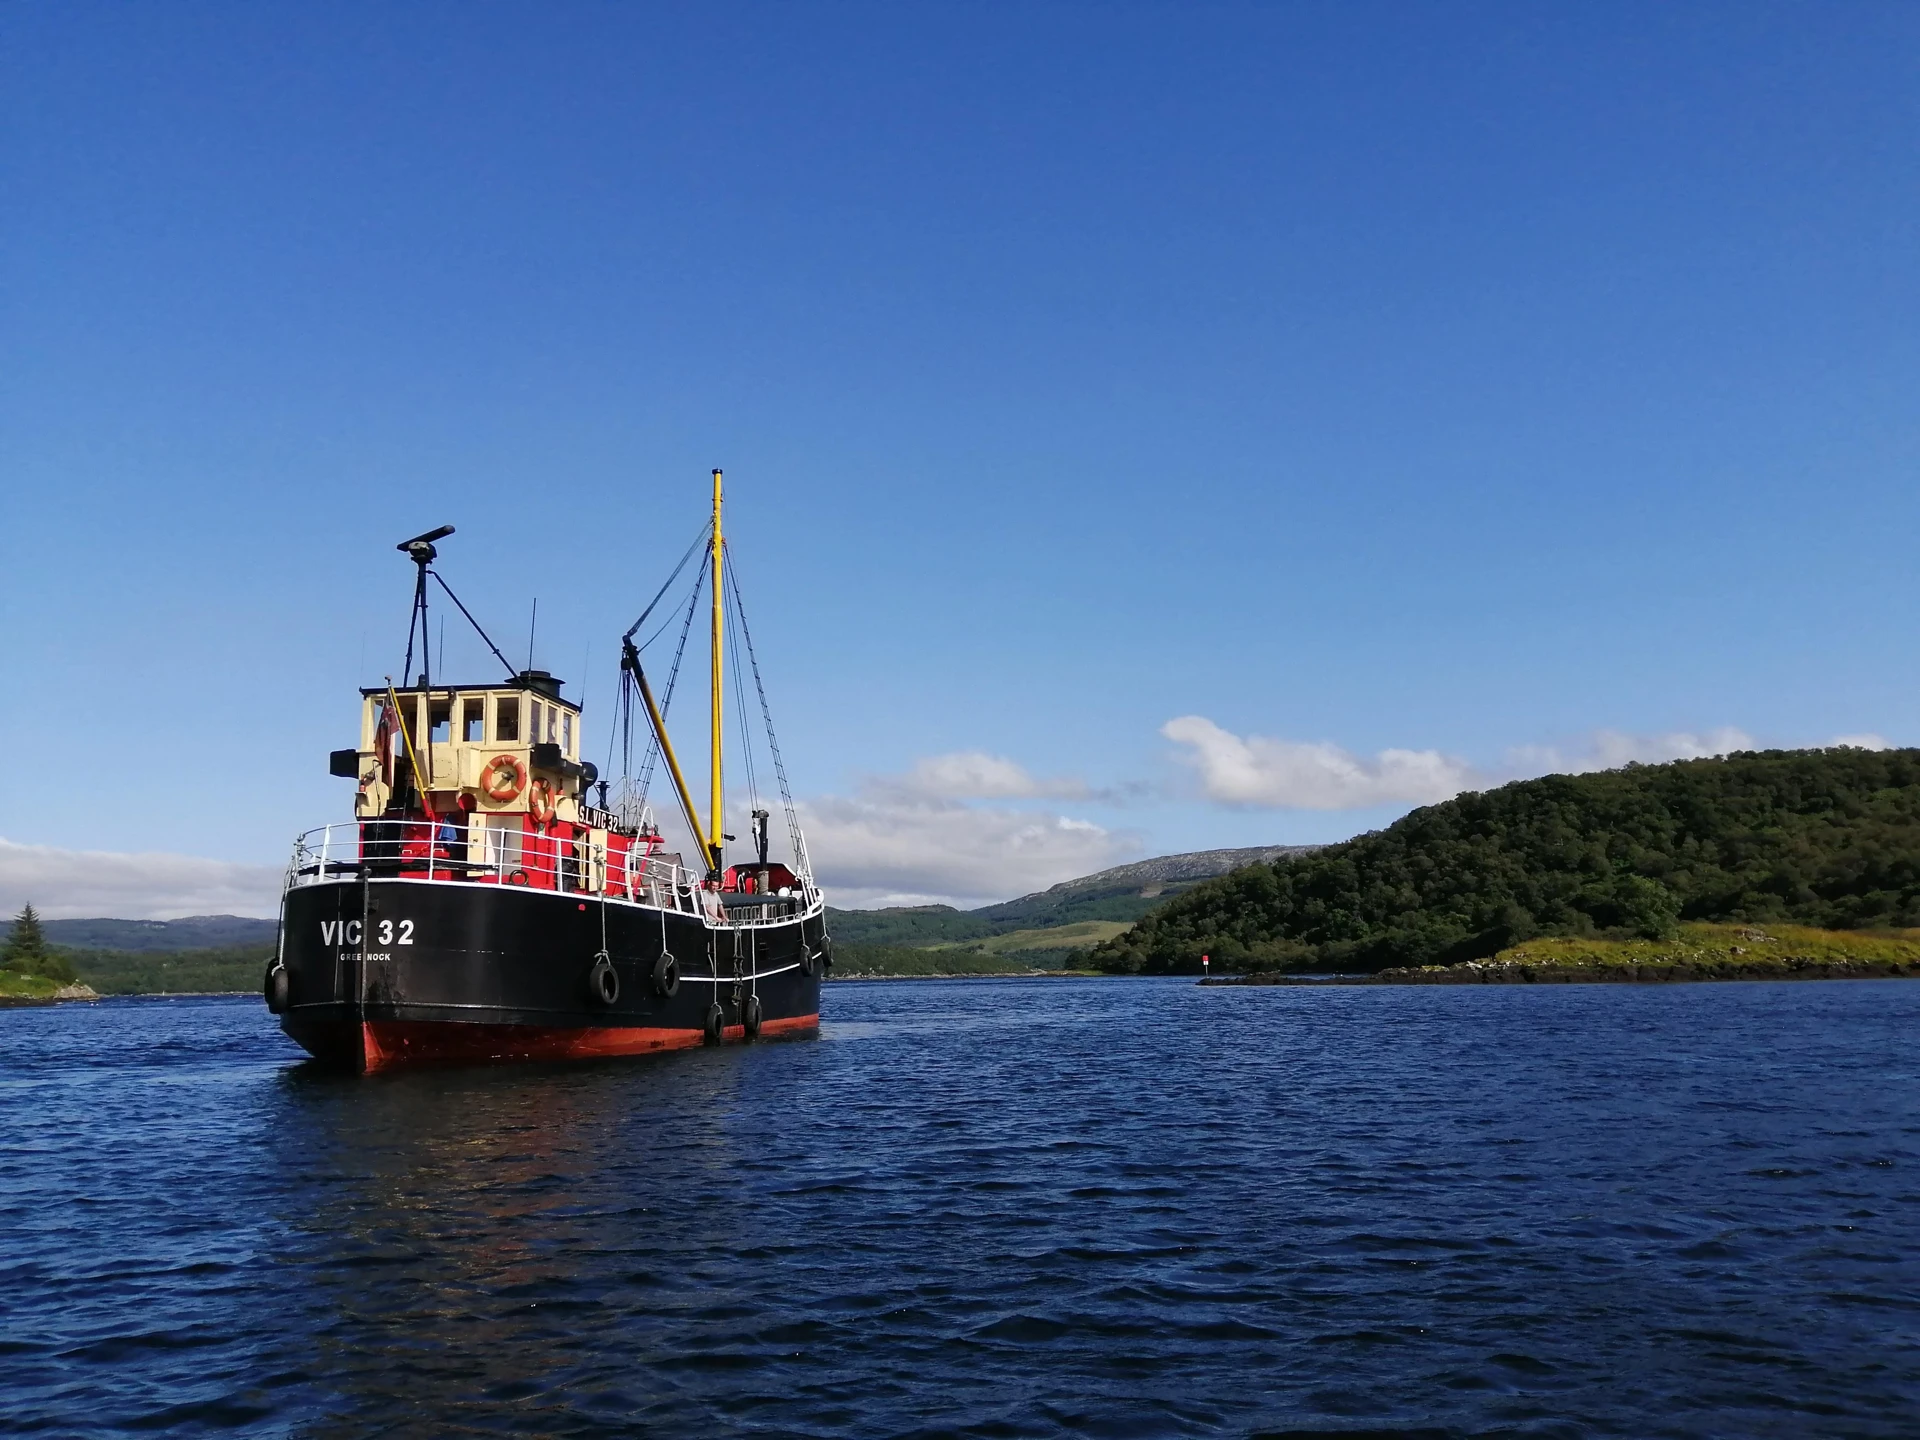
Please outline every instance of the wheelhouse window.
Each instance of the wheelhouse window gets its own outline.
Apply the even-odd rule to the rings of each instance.
[[[520,697],[516,695],[498,697],[495,702],[495,722],[494,739],[498,742],[517,742],[520,734]]]
[[[563,712],[561,723],[561,742],[563,754],[571,757],[573,753],[573,715],[569,712]]]
[[[529,733],[529,742],[536,744],[542,740],[543,711],[544,707],[537,699],[531,702],[531,723]]]
[[[465,743],[484,743],[485,702],[483,697],[468,697],[462,701],[462,738]]]
[[[450,740],[452,704],[450,700],[432,701],[429,707],[429,742],[435,744],[445,744]]]

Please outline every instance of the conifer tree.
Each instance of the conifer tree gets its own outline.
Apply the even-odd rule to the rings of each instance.
[[[75,980],[75,972],[69,960],[52,950],[47,944],[37,911],[28,903],[16,917],[4,945],[0,945],[0,968],[67,982]]]
[[[46,944],[39,917],[31,904],[27,904],[16,917],[4,945],[0,945],[0,968],[36,973],[38,961],[46,954]]]

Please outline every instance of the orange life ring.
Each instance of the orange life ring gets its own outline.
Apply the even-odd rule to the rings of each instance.
[[[508,803],[519,796],[526,784],[527,776],[525,767],[517,757],[510,754],[501,754],[493,757],[483,766],[479,786],[489,799],[497,804]]]
[[[529,813],[536,826],[545,826],[554,813],[554,800],[550,783],[545,778],[535,778],[532,783],[528,798]]]

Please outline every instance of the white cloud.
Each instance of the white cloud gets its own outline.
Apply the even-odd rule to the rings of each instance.
[[[817,877],[833,904],[847,906],[947,903],[968,907],[1018,896],[1141,856],[1139,837],[1038,807],[1014,807],[990,802],[1099,798],[1083,781],[1069,777],[1037,777],[1012,759],[970,749],[923,758],[903,774],[865,777],[854,796],[821,796],[798,806]]]
[[[1655,764],[1684,759],[1703,758],[1758,748],[1755,739],[1736,727],[1722,727],[1699,734],[1679,732],[1655,736],[1636,736],[1612,730],[1597,731],[1587,744],[1567,753],[1553,747],[1521,747],[1508,751],[1505,779],[1549,773],[1582,773],[1615,768],[1631,763]]]
[[[1369,761],[1331,744],[1235,735],[1201,716],[1182,716],[1163,724],[1161,735],[1187,748],[1181,758],[1196,768],[1206,797],[1219,803],[1235,807],[1340,810],[1395,803],[1426,804],[1446,799],[1477,784],[1476,776],[1466,763],[1431,750],[1387,749]]]
[[[1887,750],[1894,747],[1884,738],[1872,733],[1835,736],[1828,744],[1834,747],[1850,747],[1873,751]]]
[[[855,797],[823,797],[797,807],[820,882],[835,905],[950,903],[963,908],[1025,894],[1138,857],[1143,852],[1137,837],[1047,811],[975,807],[941,799],[912,797],[872,785]]]
[[[1637,763],[1653,764],[1759,748],[1754,738],[1736,727],[1641,736],[1603,729],[1575,747],[1530,746],[1509,750],[1500,766],[1485,770],[1432,750],[1387,749],[1369,760],[1332,744],[1236,735],[1203,717],[1189,715],[1167,721],[1160,733],[1184,748],[1179,758],[1196,769],[1205,797],[1226,807],[1341,810],[1391,804],[1416,805],[1435,803],[1459,794],[1547,773],[1585,773]],[[1886,742],[1874,734],[1839,737],[1828,743],[1886,749]]]
[[[896,781],[880,780],[877,785],[893,786],[916,795],[951,800],[1015,798],[1084,798],[1090,793],[1084,782],[1069,777],[1037,778],[1014,761],[978,751],[963,751],[925,758],[917,762],[907,774]]]
[[[29,902],[47,918],[105,917],[131,919],[167,919],[190,915],[223,914],[270,916],[276,913],[282,874],[280,867],[227,862],[175,854],[77,851],[0,840],[0,913],[9,917]]]

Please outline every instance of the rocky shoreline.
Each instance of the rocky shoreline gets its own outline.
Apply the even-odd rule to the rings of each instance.
[[[877,981],[1049,979],[1108,978],[1097,970],[1048,970],[940,972],[915,973],[911,974],[872,972],[830,973],[825,977],[828,982]]]
[[[1692,923],[1660,938],[1581,936],[1538,937],[1486,958],[1447,965],[1389,968],[1373,973],[1336,975],[1272,972],[1222,977],[1201,983],[1267,985],[1384,984],[1593,984],[1920,978],[1920,930],[1830,931],[1787,925]]]
[[[98,1001],[102,997],[88,985],[77,983],[60,986],[48,995],[10,994],[0,993],[0,1008],[27,1007],[37,1007],[77,1001],[84,1002]]]
[[[1468,962],[1458,965],[1385,970],[1369,975],[1312,976],[1296,974],[1260,974],[1203,979],[1202,985],[1279,985],[1302,986],[1359,985],[1620,984],[1909,978],[1920,978],[1920,962],[1869,959],[1847,960],[1771,956],[1757,961],[1700,961],[1554,965],[1523,962]]]

